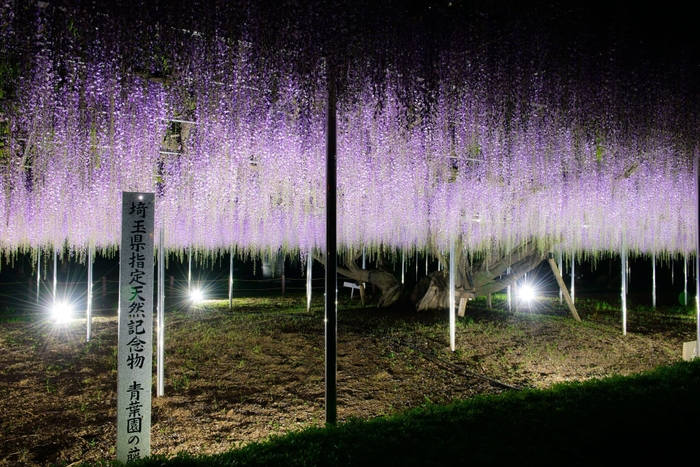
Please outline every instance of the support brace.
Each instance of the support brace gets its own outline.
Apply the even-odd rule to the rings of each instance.
[[[553,272],[556,280],[560,287],[563,297],[566,302],[573,317],[576,321],[581,322],[581,320],[578,314],[574,304],[563,280],[560,273],[556,263],[550,254],[548,261]]]

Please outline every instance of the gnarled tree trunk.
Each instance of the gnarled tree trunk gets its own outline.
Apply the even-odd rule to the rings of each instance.
[[[344,267],[337,267],[337,273],[348,278],[357,283],[367,283],[375,285],[382,291],[382,295],[379,300],[378,307],[387,307],[399,301],[404,290],[404,286],[392,273],[387,271],[382,267],[383,261],[379,260],[379,267],[373,270],[360,268],[356,263],[362,254],[357,254],[349,258],[344,261]],[[315,254],[314,259],[325,265],[324,258]]]
[[[381,266],[377,269],[373,270],[362,269],[355,264],[359,256],[356,256],[345,261],[345,267],[338,267],[337,272],[342,275],[347,277],[358,283],[371,283],[378,287],[382,292],[378,305],[380,307],[387,307],[395,303],[400,299],[404,289],[404,285],[390,272],[384,270]]]
[[[533,242],[525,242],[508,252],[492,255],[470,264],[463,252],[461,242],[457,243],[455,251],[455,299],[457,304],[461,298],[469,299],[497,292],[513,284],[545,259],[545,255],[537,250]],[[412,297],[418,311],[449,307],[449,274],[445,270],[432,273],[421,280],[414,291]],[[434,253],[443,264],[447,264],[439,251],[435,250]],[[507,273],[509,267],[511,272]]]
[[[525,242],[507,252],[498,252],[480,260],[470,262],[464,253],[461,241],[457,241],[455,252],[455,298],[457,303],[463,298],[469,299],[494,293],[514,284],[526,273],[530,271],[546,258],[545,254],[537,250],[533,242]],[[380,259],[378,269],[362,269],[356,264],[361,254],[357,254],[346,259],[343,267],[338,267],[337,273],[359,283],[369,283],[378,287],[382,292],[378,306],[385,307],[392,305],[401,299],[405,286],[390,272],[384,269]],[[449,308],[449,273],[444,270],[434,272],[420,280],[411,294],[411,300],[415,303],[418,311]],[[441,252],[434,248],[433,254],[444,264],[448,264]],[[316,257],[319,261],[323,262],[323,257]]]

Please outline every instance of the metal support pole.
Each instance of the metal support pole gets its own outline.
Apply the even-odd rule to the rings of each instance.
[[[428,276],[429,270],[429,260],[427,252],[426,251],[425,260],[425,275]]]
[[[558,271],[563,271],[563,255],[562,248],[560,245],[558,253]],[[561,287],[560,286],[559,295],[560,305],[564,304],[563,303],[563,292]]]
[[[700,356],[700,159],[696,158],[695,171],[696,169],[696,186],[695,184],[696,192],[696,276],[696,327],[696,358]]]
[[[282,296],[284,296],[286,291],[285,288],[285,279],[286,281],[285,274],[285,264],[284,255],[282,255],[281,264],[281,292]],[[280,260],[278,255],[278,265]]]
[[[325,418],[326,424],[335,425],[337,420],[337,229],[337,154],[336,125],[336,104],[335,87],[331,71],[329,79],[326,130],[326,240],[325,315]]]
[[[312,279],[313,257],[312,250],[308,251],[307,264],[307,281],[306,285],[307,297],[307,312],[310,311],[312,296]]]
[[[93,285],[93,268],[94,246],[91,241],[88,248],[87,267],[87,296],[86,319],[86,341],[90,342],[92,327],[92,307]]]
[[[57,263],[58,251],[54,249],[53,268],[53,281],[52,304],[54,308],[56,306],[57,296]]]
[[[191,288],[192,266],[192,248],[190,245],[189,249],[188,258],[188,274],[187,285],[188,299],[191,292]]]
[[[507,303],[509,312],[513,311],[512,310],[512,294],[511,285],[507,286]],[[511,270],[509,266],[507,269],[507,275],[511,274]]]
[[[158,313],[157,320],[157,398],[164,395],[164,345],[165,336],[164,321],[165,307],[165,296],[164,292],[165,284],[165,265],[164,242],[164,229],[161,227],[159,234],[158,257],[158,300],[157,309]]]
[[[655,309],[656,307],[656,301],[657,297],[656,292],[656,269],[655,252],[652,256],[652,308]]]
[[[674,267],[675,269],[674,259],[671,259],[671,282],[673,286],[674,284]]]
[[[402,250],[402,254],[401,273],[401,283],[404,284],[405,282],[405,251]]]
[[[570,295],[572,300],[572,303],[575,303],[575,253],[572,254],[571,271],[571,291]]]
[[[688,256],[684,257],[684,305],[687,306],[688,304],[688,261],[687,257]]]
[[[229,306],[229,310],[232,310],[233,287],[233,271],[234,267],[233,254],[233,246],[231,246],[230,249],[230,262],[229,285],[228,292]]]
[[[455,331],[456,326],[455,305],[455,241],[453,237],[450,242],[449,271],[449,315],[450,337],[450,348],[454,353],[456,344]]]
[[[366,267],[366,249],[363,245],[362,258],[362,269],[364,270]]]
[[[38,248],[37,263],[37,289],[36,296],[37,304],[39,303],[40,297],[40,292],[41,270],[41,247]]]
[[[622,327],[623,335],[626,335],[627,331],[627,306],[626,302],[627,288],[627,254],[625,240],[623,235],[622,243],[621,256],[622,275],[621,280],[621,293],[622,315]]]

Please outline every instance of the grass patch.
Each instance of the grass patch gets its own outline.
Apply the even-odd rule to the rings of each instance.
[[[557,385],[547,390],[531,390],[479,397],[445,406],[432,405],[428,398],[422,407],[406,412],[368,420],[352,420],[334,427],[311,428],[213,456],[194,456],[182,454],[170,459],[157,456],[131,464],[138,467],[175,466],[326,466],[378,465],[391,466],[494,464],[583,465],[625,463],[659,458],[668,463],[679,461],[684,457],[691,438],[683,439],[683,432],[700,413],[700,362],[682,362],[638,375]],[[112,462],[101,465],[119,465]]]

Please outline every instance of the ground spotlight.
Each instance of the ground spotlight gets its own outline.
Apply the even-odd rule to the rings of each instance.
[[[194,289],[190,291],[190,300],[194,303],[198,303],[202,301],[203,299],[203,294],[201,290],[197,289]]]
[[[56,321],[61,322],[65,322],[69,321],[72,317],[73,311],[73,307],[69,302],[65,301],[58,301],[54,303],[52,310],[52,315]]]
[[[536,296],[536,292],[535,288],[528,284],[523,284],[518,289],[518,296],[521,301],[526,303],[530,303],[534,300]]]

